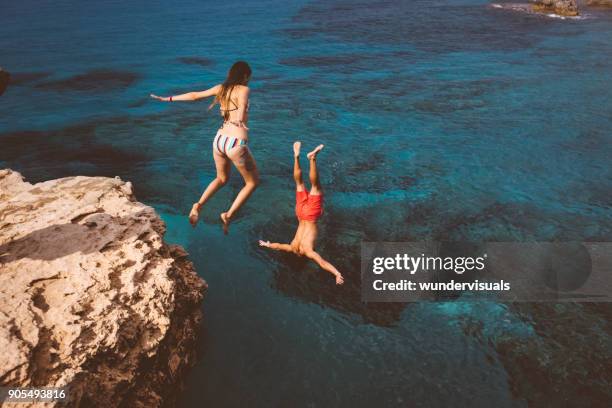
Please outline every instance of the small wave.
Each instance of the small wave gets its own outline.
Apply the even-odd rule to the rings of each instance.
[[[500,9],[516,11],[528,12],[532,12],[531,11],[529,4],[523,3],[506,3],[502,4],[498,3],[492,3],[489,7]]]
[[[555,18],[563,20],[569,19],[570,20],[583,20],[589,18],[589,16],[588,15],[570,16],[564,16],[552,13],[548,13],[550,14],[543,14],[547,17],[551,18]]]

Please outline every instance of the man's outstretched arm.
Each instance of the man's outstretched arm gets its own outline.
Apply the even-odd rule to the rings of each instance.
[[[307,252],[304,255],[311,259],[315,262],[323,269],[328,272],[329,272],[335,276],[337,286],[344,283],[344,279],[340,272],[330,263],[324,259],[314,250],[311,250]]]
[[[288,244],[276,243],[272,243],[268,241],[259,240],[259,245],[262,247],[270,248],[270,249],[289,252],[293,252],[292,246]]]

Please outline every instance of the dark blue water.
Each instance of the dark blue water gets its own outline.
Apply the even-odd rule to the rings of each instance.
[[[612,318],[609,306],[573,305],[512,305],[492,303],[363,304],[359,294],[359,245],[362,240],[609,241],[612,237],[612,103],[612,13],[589,10],[583,18],[564,20],[493,8],[485,1],[360,1],[156,2],[34,2],[28,0],[3,4],[0,16],[0,64],[14,74],[7,93],[0,98],[0,168],[11,167],[33,182],[75,174],[119,176],[134,183],[138,199],[155,207],[169,226],[166,240],[186,246],[199,273],[209,282],[201,344],[202,359],[189,378],[180,405],[185,406],[447,406],[606,405],[611,399]],[[185,218],[189,208],[215,174],[210,145],[220,121],[216,111],[207,113],[207,103],[158,104],[148,99],[148,93],[167,94],[206,88],[222,80],[229,65],[240,58],[253,65],[250,144],[262,175],[262,185],[242,211],[226,238],[216,220],[242,185],[238,174],[204,209],[202,223],[193,231]],[[291,142],[300,138],[306,149],[325,142],[319,162],[327,192],[326,213],[321,222],[320,252],[334,262],[348,279],[344,287],[337,288],[330,277],[310,264],[289,256],[262,252],[256,245],[257,239],[290,240],[294,229]]]

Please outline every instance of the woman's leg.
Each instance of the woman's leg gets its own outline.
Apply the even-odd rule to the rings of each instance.
[[[247,200],[259,184],[259,173],[254,159],[250,151],[247,146],[240,146],[231,150],[228,156],[239,171],[245,182],[245,184],[236,197],[229,210],[220,215],[223,223],[224,231],[227,235],[228,232],[229,224],[234,215]]]
[[[198,202],[193,205],[189,218],[191,225],[195,226],[198,220],[200,209],[217,191],[227,183],[231,169],[231,161],[226,157],[214,151],[213,154],[217,174],[215,179],[211,181],[203,193]]]

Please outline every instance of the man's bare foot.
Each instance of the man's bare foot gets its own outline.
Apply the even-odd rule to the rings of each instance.
[[[264,247],[270,247],[270,241],[259,240],[259,246]]]
[[[314,150],[307,154],[307,158],[310,160],[314,159],[319,152],[324,148],[324,146],[323,144],[319,144]]]
[[[337,274],[339,275],[336,275],[336,284],[338,285],[342,285],[344,283],[344,279],[342,275],[341,274]]]
[[[223,231],[225,235],[228,235],[229,231],[230,217],[229,217],[227,212],[225,212],[220,214],[220,217],[222,221]]]
[[[199,218],[199,214],[200,210],[201,207],[199,203],[194,203],[190,212],[189,217],[189,221],[191,225],[195,228]]]
[[[294,157],[298,157],[300,155],[301,143],[300,141],[295,141],[293,145]]]

